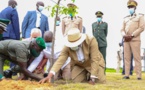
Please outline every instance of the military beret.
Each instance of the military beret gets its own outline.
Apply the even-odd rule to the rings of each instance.
[[[128,1],[127,6],[127,7],[132,6],[136,7],[138,5],[136,1],[132,0],[133,1]]]
[[[98,11],[94,14],[97,16],[102,16],[103,14],[103,12],[99,11]]]
[[[46,48],[44,39],[40,37],[37,37],[36,40],[37,45],[41,48],[44,49]]]
[[[68,3],[67,6],[70,7],[78,7],[73,3]]]
[[[4,28],[4,31],[6,31],[6,28],[7,26],[10,22],[10,20],[6,19],[4,19],[0,18],[0,26]]]

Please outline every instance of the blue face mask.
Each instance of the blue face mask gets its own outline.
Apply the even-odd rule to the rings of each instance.
[[[102,20],[102,18],[101,17],[97,17],[97,22],[101,22]]]
[[[45,43],[46,47],[52,47],[52,42],[48,42],[50,43]]]
[[[73,15],[70,13],[69,15],[72,17]]]
[[[131,15],[135,12],[134,8],[131,8],[130,7],[129,12]]]
[[[60,25],[60,21],[56,21],[56,26],[59,26]]]
[[[38,9],[40,12],[45,8],[43,6],[39,6]]]

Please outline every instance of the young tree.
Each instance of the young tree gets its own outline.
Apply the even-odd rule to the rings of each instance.
[[[51,15],[51,17],[54,17],[54,26],[53,35],[54,33],[52,44],[52,53],[51,51],[52,54],[50,62],[50,68],[53,66],[54,62],[54,57],[53,59],[54,55],[54,49],[55,39],[56,27],[56,23],[58,15],[61,14],[59,15],[65,14],[66,15],[70,13],[71,11],[73,15],[77,14],[79,12],[76,11],[77,7],[73,8],[74,7],[70,7],[68,8],[64,6],[60,6],[60,4],[61,0],[58,0],[56,4],[56,6],[55,4],[52,8]],[[54,83],[54,76],[51,80],[52,83]],[[74,3],[76,1],[74,0],[70,0]],[[49,11],[49,9],[51,7],[47,7]],[[63,0],[65,1],[67,0]]]

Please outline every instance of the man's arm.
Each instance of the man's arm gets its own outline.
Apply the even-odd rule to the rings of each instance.
[[[45,31],[49,30],[49,24],[47,16],[46,18],[46,22],[45,25],[46,23],[45,27]]]
[[[16,55],[16,61],[21,68],[21,72],[24,74],[28,77],[38,80],[42,79],[32,73],[27,69],[28,65],[28,60],[27,55],[28,57],[28,52],[26,48],[24,48],[26,47],[21,44],[18,44],[16,45],[17,49],[15,49]]]
[[[19,19],[17,11],[14,9],[12,12],[12,21],[11,21],[14,31],[14,32],[16,36],[16,40],[20,40],[20,34],[19,23]]]
[[[42,60],[44,55],[42,51],[41,54],[33,60],[33,62],[28,66],[28,70],[31,72],[33,72],[40,63]]]
[[[108,24],[106,22],[105,33],[105,34],[107,38],[108,30]]]
[[[29,15],[30,13],[29,10],[23,20],[22,25],[22,38],[25,38],[25,33],[28,25],[29,19]]]
[[[33,79],[38,80],[38,81],[42,79],[42,78],[39,77],[30,72],[27,68],[27,62],[18,62],[18,64],[21,68],[21,72],[25,75]]]
[[[144,15],[140,15],[139,21],[138,24],[139,22],[138,26],[139,25],[137,30],[136,30],[132,33],[134,37],[135,36],[136,37],[137,36],[144,30],[145,26]]]
[[[97,77],[98,67],[99,69],[99,64],[103,66],[101,67],[105,67],[105,63],[104,62],[103,57],[100,52],[98,48],[98,44],[95,38],[93,37],[90,42],[89,45],[90,43],[90,52],[91,66],[91,76],[93,76]]]
[[[63,18],[62,20],[62,32],[63,36],[65,32],[65,22]]]
[[[80,31],[81,33],[82,31],[83,24],[82,26],[83,21],[81,17],[78,17],[80,20],[78,28]]]

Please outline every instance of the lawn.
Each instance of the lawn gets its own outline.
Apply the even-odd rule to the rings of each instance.
[[[106,77],[107,81],[106,84],[102,84],[90,85],[86,83],[69,83],[69,84],[65,81],[61,81],[61,82],[66,82],[65,83],[65,84],[55,86],[57,87],[53,87],[49,90],[145,90],[145,73],[141,73],[143,74],[143,78],[142,79],[144,80],[137,80],[136,77],[135,72],[134,75],[130,76],[130,80],[126,80],[122,79],[123,75],[122,77],[121,73],[108,72],[106,73]],[[58,80],[55,84],[61,83],[60,82],[60,80],[59,82]]]
[[[132,76],[131,75],[129,80],[125,80],[121,78],[124,76],[120,74],[122,73],[116,73],[116,71],[114,69],[108,68],[106,70],[106,78],[107,82],[105,84],[101,84],[91,85],[87,83],[72,83],[69,81],[65,81],[63,80],[55,81],[55,83],[51,85],[53,86],[48,88],[50,89],[42,89],[38,88],[32,89],[21,89],[24,90],[145,90],[145,72],[142,72],[142,80],[137,80],[136,77],[135,72]],[[5,67],[6,70],[9,67]],[[31,85],[28,87],[32,87]],[[40,87],[44,86],[43,85],[41,86]],[[44,85],[45,86],[46,86],[46,84]]]

